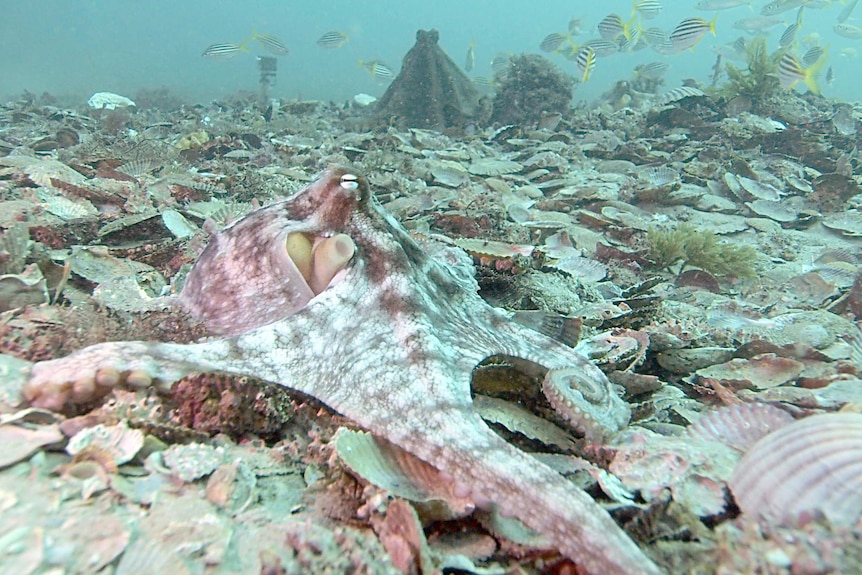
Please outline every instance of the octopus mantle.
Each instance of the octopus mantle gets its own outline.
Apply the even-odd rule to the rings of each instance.
[[[470,386],[472,369],[490,355],[505,355],[544,378],[543,389],[553,405],[577,428],[596,441],[611,436],[627,423],[629,412],[600,370],[568,346],[512,321],[509,312],[488,305],[478,296],[472,266],[462,251],[437,244],[422,247],[372,199],[365,180],[346,168],[332,168],[294,197],[254,212],[213,238],[190,273],[179,302],[219,336],[196,343],[114,342],[87,347],[67,357],[34,364],[24,394],[32,404],[58,409],[68,402],[92,400],[120,382],[169,384],[193,372],[214,371],[257,377],[310,394],[373,433],[432,464],[477,501],[496,505],[502,514],[512,516],[545,535],[559,550],[593,574],[653,574],[661,572],[601,508],[568,480],[496,435],[473,409]],[[316,282],[326,284],[316,290],[309,287]]]

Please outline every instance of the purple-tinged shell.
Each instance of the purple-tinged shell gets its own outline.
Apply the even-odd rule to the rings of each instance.
[[[719,441],[740,452],[746,452],[752,445],[763,437],[792,422],[793,418],[789,413],[777,407],[762,403],[746,403],[722,407],[704,415],[687,429],[690,436],[701,439]]]
[[[844,413],[832,413],[808,417],[783,427],[759,440],[738,463],[728,484],[740,509],[747,514],[758,515],[777,522],[791,522],[804,513],[822,513],[835,525],[853,525],[862,515],[862,414]]]

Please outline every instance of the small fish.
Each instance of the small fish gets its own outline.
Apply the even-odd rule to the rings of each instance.
[[[494,77],[494,78],[502,80],[508,76],[510,63],[510,55],[503,53],[499,53],[493,57],[490,64]]]
[[[804,6],[799,8],[795,22],[790,24],[781,35],[779,42],[780,47],[785,48],[791,47],[795,44],[795,40],[798,30],[802,28],[802,17]]]
[[[584,45],[592,48],[596,53],[596,57],[606,57],[616,53],[619,51],[619,47],[617,43],[602,39],[594,39],[586,42]]]
[[[806,48],[822,44],[822,40],[820,34],[816,32],[812,32],[804,36],[801,40],[801,45]]]
[[[578,18],[573,18],[569,20],[568,28],[568,32],[569,36],[575,36],[580,34],[582,30],[582,20]]]
[[[366,70],[372,77],[376,81],[380,82],[390,80],[394,77],[394,73],[390,67],[381,61],[376,59],[370,60],[364,60],[360,59],[358,62],[358,66]]]
[[[811,9],[823,9],[830,8],[835,0],[806,0],[804,3],[805,7]],[[842,5],[846,0],[841,0]]]
[[[621,36],[630,37],[630,26],[632,22],[625,23],[619,15],[612,13],[605,17],[597,26],[598,32],[602,38],[611,41],[615,41]]]
[[[324,33],[317,41],[317,43],[320,47],[328,49],[336,49],[341,47],[349,41],[349,36],[341,31],[334,30]]]
[[[552,53],[557,52],[566,40],[566,36],[560,33],[555,32],[548,35],[543,39],[539,46],[539,47],[543,52]]]
[[[846,58],[850,59],[854,59],[858,57],[858,50],[852,47],[847,47],[840,50],[840,56]]]
[[[826,51],[826,48],[818,46],[815,46],[806,51],[801,60],[803,66],[808,67],[812,66],[818,61],[822,58]]]
[[[791,90],[797,85],[799,81],[803,81],[808,87],[810,91],[816,94],[821,93],[816,81],[816,76],[824,59],[812,66],[805,68],[798,58],[790,52],[786,52],[779,63],[778,77],[781,86],[786,89]]]
[[[782,34],[779,39],[779,46],[783,48],[788,48],[794,46],[796,34],[799,28],[798,24],[792,23],[786,28]]]
[[[762,17],[752,17],[738,20],[733,23],[733,28],[749,32],[761,32],[780,24],[784,24],[782,20],[778,18],[766,17],[760,16]]]
[[[621,52],[634,52],[647,47],[646,41],[642,39],[642,34],[639,28],[632,29],[629,37],[624,36],[618,39],[618,50]]]
[[[826,73],[825,77],[825,81],[828,86],[832,86],[835,77],[834,75],[834,71],[832,66],[829,66]]]
[[[693,48],[700,42],[707,32],[711,32],[714,36],[717,32],[715,27],[717,15],[712,20],[708,22],[704,19],[699,17],[693,17],[687,18],[680,22],[670,35],[669,38],[673,45],[675,51],[680,52]]]
[[[579,50],[576,61],[578,68],[582,74],[582,81],[587,83],[596,64],[596,53],[594,49],[589,46],[585,46]]]
[[[643,36],[645,40],[650,46],[661,45],[668,41],[668,34],[660,28],[656,27],[650,27],[643,31]]]
[[[716,59],[712,68],[712,73],[711,86],[716,87],[719,80],[724,70],[723,61],[723,57],[721,53],[716,53]]]
[[[839,15],[837,21],[839,23],[844,23],[850,16],[852,12],[855,8],[859,0],[850,0],[845,7]]]
[[[752,0],[700,0],[695,6],[696,9],[706,11],[719,11],[734,8],[745,5],[751,6]]]
[[[832,26],[835,33],[842,37],[855,40],[862,39],[862,27],[845,23],[839,23]]]
[[[633,5],[632,16],[639,14],[644,19],[652,19],[658,17],[662,10],[662,6],[659,0],[633,0]]]
[[[474,51],[475,45],[475,41],[472,37],[466,54],[464,70],[467,72],[471,72],[473,70],[475,63],[475,55]]]
[[[259,42],[264,49],[278,56],[286,55],[288,53],[288,49],[283,41],[274,35],[268,34],[258,34],[257,32],[253,32],[251,39]]]
[[[210,45],[202,54],[203,57],[218,59],[230,59],[236,56],[241,51],[249,52],[244,43],[243,44],[223,43],[218,43]]]
[[[642,64],[637,66],[634,71],[636,77],[654,80],[661,78],[666,73],[670,66],[667,63],[659,61],[655,61],[646,64]]]
[[[802,6],[806,3],[805,0],[776,0],[769,3],[762,8],[760,14],[764,16],[770,16],[779,14],[796,8]]]

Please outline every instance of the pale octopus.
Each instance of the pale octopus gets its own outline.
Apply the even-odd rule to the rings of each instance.
[[[543,380],[543,389],[551,404],[576,428],[596,442],[612,437],[628,422],[629,410],[599,369],[569,346],[513,321],[511,312],[491,306],[479,297],[472,264],[462,250],[434,241],[419,243],[373,199],[365,179],[342,167],[333,167],[290,199],[259,209],[213,237],[195,264],[178,299],[183,308],[219,336],[191,344],[148,342],[113,342],[90,346],[67,357],[34,364],[23,394],[34,405],[60,410],[67,402],[91,401],[119,384],[167,386],[194,372],[220,372],[251,376],[283,385],[314,397],[361,426],[438,468],[457,492],[469,495],[479,506],[492,506],[539,532],[565,555],[593,574],[658,574],[660,570],[591,497],[546,465],[502,439],[478,416],[471,399],[471,372],[489,356],[505,356]]]

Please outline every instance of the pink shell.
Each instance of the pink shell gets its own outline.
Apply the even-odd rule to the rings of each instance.
[[[779,522],[792,521],[805,512],[822,512],[833,524],[852,525],[862,516],[862,414],[844,413],[832,413],[811,416],[787,425],[758,441],[738,463],[728,484],[741,510],[747,514],[755,514]]]
[[[772,405],[761,403],[743,403],[719,408],[702,416],[688,428],[689,435],[695,438],[718,441],[738,451],[745,452],[752,445],[766,435],[793,421],[793,417],[785,411]]]

